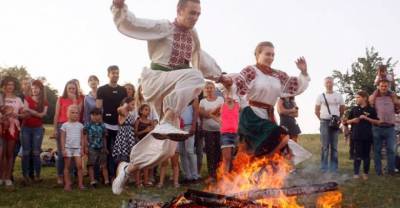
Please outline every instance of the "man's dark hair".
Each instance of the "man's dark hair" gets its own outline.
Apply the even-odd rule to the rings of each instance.
[[[378,85],[382,83],[390,83],[390,81],[386,79],[381,79],[380,81],[379,79]]]
[[[123,106],[125,103],[128,104],[133,101],[136,100],[132,97],[126,97],[121,101],[120,106]]]
[[[190,2],[199,3],[200,3],[200,0],[179,0],[177,6],[179,8],[183,8],[186,4],[186,3],[190,1]]]
[[[112,65],[108,67],[107,69],[108,75],[111,71],[118,70],[119,70],[119,67],[116,65]]]
[[[101,115],[102,114],[102,110],[99,108],[94,108],[94,109],[90,111],[90,115]]]
[[[142,116],[143,113],[142,112],[145,107],[148,107],[150,110],[150,106],[147,104],[142,104],[139,108],[138,112],[139,116]]]

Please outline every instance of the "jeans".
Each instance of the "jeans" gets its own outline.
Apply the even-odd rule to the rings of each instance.
[[[200,178],[197,167],[197,156],[194,150],[194,141],[195,143],[194,135],[190,136],[187,140],[179,142],[178,147],[179,149],[181,162],[183,171],[186,179],[191,180]],[[191,125],[185,125],[184,129],[185,131],[189,131],[191,127]]]
[[[336,173],[338,168],[338,142],[339,130],[336,130],[329,127],[329,120],[321,120],[320,123],[320,130],[321,152],[321,164],[320,168],[322,172],[326,172],[329,171],[333,173]],[[330,155],[330,162],[328,162],[329,158]]]
[[[377,175],[382,175],[381,155],[382,145],[383,141],[386,140],[387,163],[387,165],[389,173],[393,173],[395,169],[395,150],[396,142],[395,131],[394,127],[379,127],[373,126],[372,131],[373,129],[373,136],[374,154],[374,158],[375,168]]]
[[[40,155],[41,151],[41,147],[43,139],[44,129],[43,127],[31,128],[27,127],[23,127],[21,133],[22,131],[21,143],[23,152],[22,157],[22,168],[23,176],[26,177],[30,176],[30,170],[34,170],[36,176],[40,177],[41,165]],[[33,159],[33,168],[31,162]]]
[[[61,127],[62,123],[58,123],[57,126],[57,138],[56,136],[57,154],[56,164],[57,172],[57,176],[63,176],[64,172],[64,159],[62,151],[61,140]]]

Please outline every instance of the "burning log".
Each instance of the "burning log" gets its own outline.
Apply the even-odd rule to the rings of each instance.
[[[279,197],[283,195],[290,197],[291,196],[310,195],[311,194],[321,193],[338,190],[338,184],[335,182],[330,182],[321,184],[316,184],[301,186],[296,186],[285,188],[273,188],[267,189],[255,190],[244,192],[237,193],[232,195],[231,196],[238,199],[246,199],[251,201],[268,198],[275,198]]]
[[[252,201],[248,200],[235,198],[235,197],[218,194],[207,192],[200,191],[189,189],[184,194],[185,198],[194,202],[199,205],[209,207],[215,207],[224,208],[222,207],[231,208],[239,208],[243,207],[252,208],[263,208],[264,206],[259,205],[256,203]]]
[[[284,188],[276,188],[255,190],[244,192],[237,193],[232,195],[226,195],[207,192],[189,189],[182,195],[177,196],[168,203],[164,204],[163,208],[178,208],[182,207],[187,208],[203,208],[207,207],[230,208],[240,208],[244,207],[249,208],[264,208],[269,206],[262,205],[255,202],[256,200],[282,197],[280,196],[284,195],[288,197],[294,196],[307,195],[319,193],[329,192],[338,190],[338,184],[334,182],[329,182],[329,183],[306,185],[307,186],[295,186]]]

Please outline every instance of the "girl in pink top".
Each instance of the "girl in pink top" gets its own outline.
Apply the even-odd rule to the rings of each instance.
[[[220,112],[221,118],[221,126],[220,130],[221,134],[220,142],[221,140],[222,160],[222,167],[225,172],[230,172],[231,168],[233,150],[236,146],[238,138],[237,129],[238,131],[239,115],[239,111],[240,107],[238,103],[231,97],[229,91],[225,89],[224,94],[225,101],[221,108]]]

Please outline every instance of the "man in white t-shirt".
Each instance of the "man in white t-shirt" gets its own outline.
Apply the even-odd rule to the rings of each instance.
[[[341,94],[333,91],[333,87],[334,81],[332,77],[326,77],[324,81],[325,85],[326,91],[318,96],[316,103],[315,110],[316,115],[320,121],[320,129],[321,151],[321,165],[320,170],[324,173],[329,171],[336,174],[338,167],[338,149],[337,151],[339,130],[340,129],[332,128],[329,125],[330,121],[333,115],[340,117],[343,115],[345,108],[344,101]],[[328,162],[329,158],[330,154],[330,162]],[[329,111],[328,108],[326,103],[328,103]]]

